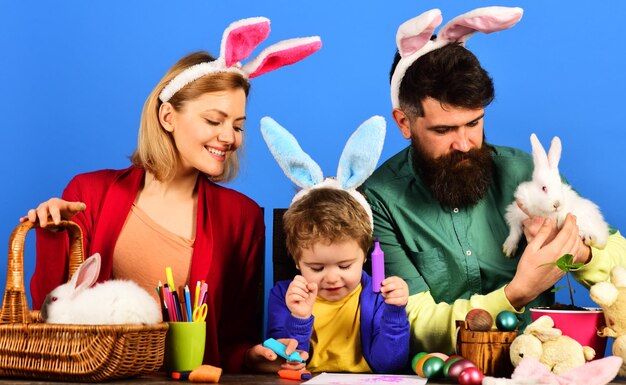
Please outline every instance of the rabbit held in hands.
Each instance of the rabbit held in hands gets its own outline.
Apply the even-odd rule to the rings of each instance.
[[[155,324],[161,322],[161,311],[155,299],[135,282],[126,280],[112,280],[96,284],[101,264],[101,256],[97,253],[84,261],[73,275],[70,281],[59,286],[49,293],[43,303],[41,312],[45,323],[68,324]]]
[[[548,155],[536,136],[534,132],[530,137],[534,164],[532,179],[519,185],[513,195],[531,215],[554,219],[559,227],[561,227],[567,214],[571,213],[576,216],[580,235],[587,245],[603,248],[606,244],[609,233],[609,228],[596,204],[587,199],[581,197],[568,185],[562,182],[558,167],[561,154],[561,143],[558,137],[553,138]],[[515,252],[523,232],[522,222],[529,217],[518,207],[514,200],[507,208],[505,218],[510,228],[509,234],[503,245],[503,251],[506,256],[512,256]]]

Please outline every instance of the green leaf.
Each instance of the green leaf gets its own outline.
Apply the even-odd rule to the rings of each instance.
[[[566,286],[560,286],[556,287],[555,286],[552,290],[551,288],[551,292],[556,292],[562,289],[564,289],[568,287]]]

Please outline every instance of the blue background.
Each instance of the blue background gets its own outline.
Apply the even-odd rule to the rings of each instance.
[[[232,21],[251,16],[266,16],[272,20],[272,33],[260,49],[278,41],[299,36],[321,35],[324,48],[303,62],[254,79],[248,105],[245,166],[239,178],[229,185],[253,198],[266,209],[268,273],[271,269],[271,208],[287,207],[294,193],[294,187],[274,161],[259,133],[259,119],[268,114],[296,135],[304,149],[319,163],[326,175],[333,175],[344,143],[355,128],[373,114],[385,116],[389,127],[381,160],[385,160],[407,145],[390,116],[388,73],[394,52],[396,28],[403,22],[431,8],[442,8],[444,21],[477,7],[495,5],[489,1],[390,1],[365,3],[361,1],[146,1],[73,1],[14,1],[3,3],[0,26],[0,119],[4,137],[0,157],[3,184],[0,211],[0,239],[7,240],[19,217],[49,197],[58,196],[74,174],[104,168],[125,168],[136,144],[137,129],[143,102],[158,80],[179,57],[202,48],[217,55],[222,31]],[[484,125],[489,142],[530,150],[529,135],[535,131],[545,145],[556,134],[563,142],[562,172],[582,195],[598,203],[611,225],[626,229],[625,204],[626,182],[622,172],[625,159],[626,126],[624,52],[623,20],[626,13],[626,2],[616,1],[501,1],[498,5],[524,7],[523,21],[510,30],[490,35],[476,34],[467,44],[494,78],[497,98],[488,109]],[[33,269],[33,243],[29,238],[26,248],[27,283]],[[576,294],[580,305],[592,305],[586,290],[579,288]],[[4,288],[6,264],[0,262],[0,285]],[[567,302],[565,290],[556,296]]]

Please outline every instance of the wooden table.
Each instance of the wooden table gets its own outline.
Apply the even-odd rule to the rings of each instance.
[[[282,379],[276,375],[270,374],[254,374],[240,375],[224,374],[220,379],[219,384],[250,385],[299,385],[298,381]],[[102,384],[117,385],[140,385],[144,384],[155,385],[175,385],[178,381],[167,379],[164,373],[157,373],[152,375],[129,379],[107,382]],[[87,383],[77,383],[57,382],[33,380],[7,379],[0,379],[0,385],[35,385],[74,384],[78,385]],[[429,380],[428,385],[450,385],[454,383],[440,379],[438,380]],[[612,385],[626,385],[626,378],[620,377],[611,382]],[[180,381],[181,384],[192,384],[187,381]]]

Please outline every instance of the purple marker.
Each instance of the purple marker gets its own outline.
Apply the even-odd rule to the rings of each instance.
[[[374,249],[371,254],[372,270],[372,286],[373,292],[380,293],[381,284],[385,277],[384,262],[384,253],[380,247],[379,241],[377,237],[375,240]]]

